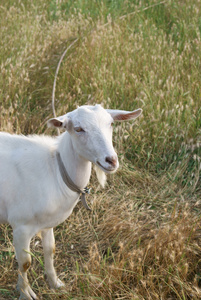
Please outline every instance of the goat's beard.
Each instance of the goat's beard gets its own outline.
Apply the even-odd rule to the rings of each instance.
[[[107,178],[105,172],[100,169],[97,165],[94,165],[94,169],[96,173],[97,178],[101,186],[104,188],[104,187],[106,183]]]

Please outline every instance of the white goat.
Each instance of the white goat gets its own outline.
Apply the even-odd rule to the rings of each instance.
[[[117,156],[112,144],[112,125],[113,121],[124,121],[134,119],[140,115],[142,111],[141,108],[132,112],[113,110],[105,110],[99,105],[95,106],[83,106],[60,117],[51,119],[47,122],[49,126],[63,128],[67,131],[57,138],[53,138],[44,136],[24,136],[12,135],[5,133],[0,133],[0,223],[8,223],[12,226],[13,232],[13,237],[19,269],[18,282],[18,288],[20,292],[20,299],[36,299],[36,295],[28,284],[27,271],[31,264],[30,247],[30,242],[33,236],[41,232],[42,241],[44,252],[45,270],[49,283],[52,288],[58,288],[64,285],[57,277],[53,264],[53,255],[55,251],[55,245],[53,232],[53,228],[68,218],[79,199],[79,195],[87,184],[90,178],[91,172],[91,163],[94,163],[98,168],[104,172],[109,173],[115,172],[119,165]]]

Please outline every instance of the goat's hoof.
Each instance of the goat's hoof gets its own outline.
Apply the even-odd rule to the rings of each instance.
[[[54,286],[54,289],[58,289],[64,287],[65,285],[58,277],[57,280]]]
[[[58,289],[63,287],[66,285],[58,278],[56,278],[53,280],[49,278],[47,278],[49,285],[51,289]]]
[[[30,287],[29,286],[25,289],[23,289],[23,290],[18,287],[18,289],[20,292],[20,296],[19,300],[37,300],[37,296],[36,295]]]

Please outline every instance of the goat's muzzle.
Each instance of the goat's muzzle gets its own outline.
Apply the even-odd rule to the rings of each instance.
[[[97,165],[102,168],[104,172],[108,173],[112,173],[116,171],[117,170],[119,165],[117,156],[109,156],[105,157],[105,159],[104,163],[99,163],[101,162],[97,161]]]
[[[117,157],[111,156],[110,158],[109,156],[105,158],[105,161],[109,164],[114,168],[116,168],[117,164],[117,160],[118,162]]]

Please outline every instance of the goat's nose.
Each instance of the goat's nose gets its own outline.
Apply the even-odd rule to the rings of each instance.
[[[115,167],[117,164],[117,157],[113,156],[109,157],[109,156],[105,158],[105,161],[111,165],[113,167]]]

